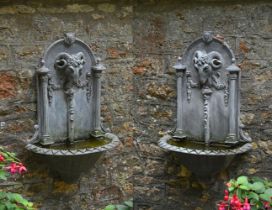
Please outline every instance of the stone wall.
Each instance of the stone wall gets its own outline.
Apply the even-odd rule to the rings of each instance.
[[[99,209],[112,202],[116,204],[133,196],[136,209],[154,209],[213,210],[214,202],[222,197],[225,181],[240,174],[255,175],[272,178],[271,156],[272,150],[271,136],[272,102],[271,92],[272,84],[272,4],[268,1],[245,1],[201,0],[188,2],[175,0],[165,1],[152,0],[144,1],[106,1],[99,0],[71,1],[67,0],[55,1],[18,1],[5,0],[0,2],[0,122],[4,122],[0,131],[0,144],[5,145],[10,149],[17,151],[26,162],[30,172],[23,179],[5,183],[0,186],[22,193],[36,203],[39,209]],[[98,162],[94,170],[83,176],[76,184],[66,184],[49,176],[44,165],[32,160],[32,156],[23,150],[25,142],[34,132],[33,126],[36,122],[36,102],[34,73],[39,60],[44,50],[54,41],[60,38],[64,32],[75,31],[78,37],[90,45],[95,55],[100,56],[107,66],[107,70],[103,76],[102,107],[103,123],[119,136],[122,143],[117,149],[109,152]],[[191,42],[200,36],[204,30],[210,30],[219,35],[232,47],[242,71],[241,102],[242,120],[254,141],[254,148],[252,152],[236,159],[229,169],[218,175],[212,185],[198,182],[187,169],[176,162],[172,156],[159,148],[157,142],[163,132],[174,128],[176,107],[175,73],[171,66]]]

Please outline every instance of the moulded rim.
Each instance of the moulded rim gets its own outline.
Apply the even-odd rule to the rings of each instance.
[[[159,146],[164,149],[180,153],[196,155],[203,156],[228,156],[240,154],[244,153],[248,151],[252,148],[252,143],[247,142],[239,147],[231,149],[227,149],[223,150],[223,149],[218,150],[214,150],[204,149],[206,150],[198,149],[191,149],[183,147],[179,147],[168,143],[168,139],[169,140],[173,138],[171,135],[168,134],[164,136],[159,140]]]
[[[54,149],[44,148],[31,143],[27,144],[25,148],[28,150],[33,152],[37,154],[52,156],[74,156],[83,155],[100,152],[106,151],[112,149],[118,145],[119,145],[120,142],[117,136],[111,133],[107,133],[106,132],[105,137],[111,140],[111,142],[107,144],[100,146],[92,148],[76,149],[65,150],[61,149]]]

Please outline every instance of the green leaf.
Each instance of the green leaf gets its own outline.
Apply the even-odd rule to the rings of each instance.
[[[116,209],[119,210],[129,210],[131,209],[127,206],[123,205],[116,205]]]
[[[266,201],[270,202],[271,200],[271,196],[268,194],[260,194],[260,198]]]
[[[28,201],[28,204],[25,206],[28,207],[31,209],[33,207],[33,203]]]
[[[251,178],[252,182],[264,182],[265,180],[259,177],[253,177]]]
[[[258,194],[257,194],[254,192],[250,192],[248,195],[248,199],[250,200],[255,199],[253,200],[259,201],[259,197]]]
[[[236,188],[232,186],[228,188],[228,191],[231,192]]]
[[[263,193],[265,191],[265,187],[263,183],[261,182],[256,182],[251,185],[251,189],[257,193]]]
[[[237,178],[237,182],[236,183],[240,185],[247,185],[248,183],[248,178],[245,176],[241,176]]]
[[[264,206],[262,201],[259,201],[255,204],[256,206],[259,210],[263,209]]]
[[[255,206],[251,206],[251,210],[257,210],[259,209]]]
[[[272,188],[267,188],[269,189],[266,189],[264,193],[267,194],[269,194],[272,198]]]
[[[131,208],[133,208],[133,201],[131,200],[127,200],[129,201],[125,201],[124,204]]]
[[[107,205],[104,210],[116,210],[116,209],[115,205],[109,204],[111,205]]]
[[[8,201],[4,203],[6,204],[5,205],[6,209],[4,210],[15,210],[16,209],[16,205]]]
[[[5,205],[4,204],[0,204],[0,210],[5,210]]]
[[[6,192],[0,191],[0,199],[4,199],[6,196]]]
[[[0,170],[0,180],[7,180],[7,176],[9,174],[5,171]]]
[[[247,190],[246,191],[250,190],[250,187],[247,185],[240,185],[239,188],[243,190]]]
[[[7,193],[7,199],[11,201],[11,202],[15,202],[21,204],[26,207],[31,207],[33,205],[30,201],[29,203],[28,200],[24,199],[20,194],[14,193]]]
[[[242,190],[238,188],[237,191],[237,195],[240,200],[243,199],[242,196]]]

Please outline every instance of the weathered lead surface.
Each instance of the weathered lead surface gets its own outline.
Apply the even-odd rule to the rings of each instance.
[[[100,85],[96,85],[100,79],[100,73],[95,70],[97,62],[90,48],[83,42],[75,37],[75,34],[70,32],[65,34],[63,39],[58,40],[49,46],[44,55],[41,61],[40,66],[37,70],[38,110],[39,134],[37,141],[44,145],[67,141],[71,143],[75,140],[85,139],[89,137],[91,132],[95,130],[96,123],[100,126]]]
[[[236,60],[232,51],[226,42],[215,37],[211,31],[205,31],[203,36],[190,44],[183,55],[183,58],[179,57],[177,63],[172,67],[176,70],[177,80],[177,124],[173,136],[180,139],[189,138],[199,141],[203,141],[207,145],[211,143],[216,142],[227,144],[236,144],[240,142],[250,142],[251,138],[243,134],[242,126],[240,120],[240,80],[241,76],[240,69],[236,64]]]
[[[235,71],[229,70],[231,65],[235,66],[235,58],[232,51],[225,42],[215,38],[212,32],[204,32],[203,37],[194,41],[187,49],[183,56],[182,61],[177,61],[182,63],[183,68],[175,66],[177,73],[177,89],[178,94],[177,101],[178,106],[177,129],[180,132],[184,132],[188,136],[204,142],[208,144],[212,142],[226,142],[230,137],[232,141],[237,142],[240,140],[239,131],[239,118],[240,96],[239,83],[240,85],[240,70],[237,66]],[[235,82],[232,84],[232,79]]]
[[[43,209],[97,209],[109,203],[118,203],[134,195],[135,209],[174,209],[191,210],[212,209],[215,200],[223,198],[224,183],[228,178],[243,174],[271,177],[271,137],[272,99],[271,95],[272,79],[271,62],[272,54],[271,19],[271,1],[240,1],[218,0],[190,2],[186,1],[100,1],[96,0],[72,1],[62,0],[63,4],[57,4],[55,0],[24,1],[24,5],[19,1],[6,0],[1,2],[0,15],[0,121],[7,123],[0,131],[0,144],[10,145],[18,151],[24,147],[23,142],[33,134],[33,126],[36,122],[36,98],[33,77],[37,63],[44,49],[51,44],[52,40],[59,40],[64,32],[75,31],[77,36],[88,44],[96,55],[101,57],[108,69],[102,77],[102,114],[104,126],[112,128],[112,132],[118,135],[123,143],[115,150],[105,155],[94,170],[81,178],[78,184],[67,185],[47,177],[41,165],[28,162],[29,174],[25,176],[24,187],[16,188],[16,192],[22,191]],[[245,131],[249,132],[253,140],[253,151],[239,160],[239,164],[233,164],[230,169],[216,178],[216,184],[212,186],[201,186],[182,166],[166,161],[165,153],[156,145],[160,133],[175,126],[176,111],[176,78],[171,67],[176,61],[182,51],[205,30],[211,30],[220,35],[224,34],[224,40],[231,46],[242,72],[241,101],[241,120],[245,125]]]

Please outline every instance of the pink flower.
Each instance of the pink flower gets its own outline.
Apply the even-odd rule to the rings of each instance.
[[[226,189],[224,192],[225,196],[224,197],[224,201],[228,201],[229,199],[229,193]]]
[[[6,159],[3,157],[4,156],[0,154],[0,162],[2,162]]]
[[[228,188],[231,187],[231,183],[229,182],[227,183],[226,184],[226,185]]]
[[[17,163],[11,163],[10,166],[6,167],[7,170],[12,174],[18,173],[21,174],[25,173],[27,170],[25,166],[21,163],[15,164]]]
[[[243,206],[243,210],[251,210],[250,204],[248,203],[248,199],[246,196],[245,201]]]
[[[270,210],[270,203],[268,202],[264,202],[264,206],[266,210]]]
[[[222,202],[221,202],[218,207],[218,210],[225,210],[225,208],[226,204]]]
[[[17,167],[16,163],[11,163],[10,166],[6,167],[7,170],[12,174],[18,173],[17,172]]]
[[[17,167],[19,174],[23,174],[23,173],[27,172],[27,170],[25,166],[21,163],[20,162],[17,166]]]
[[[237,195],[235,194],[234,194],[230,201],[231,206],[233,210],[244,210],[242,208],[242,204],[239,199]]]

